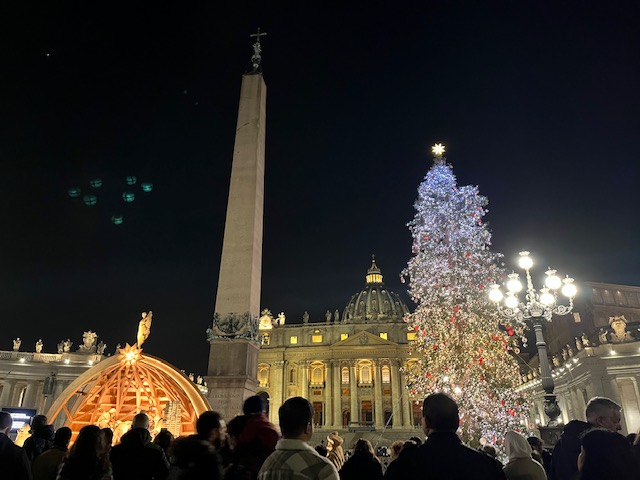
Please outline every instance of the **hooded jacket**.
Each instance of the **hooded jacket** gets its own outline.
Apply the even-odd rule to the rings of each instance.
[[[169,464],[161,447],[152,443],[149,431],[143,428],[134,428],[122,436],[121,443],[112,448],[110,454],[114,480],[163,480],[168,476]]]
[[[581,437],[588,431],[593,428],[593,425],[579,420],[572,420],[565,425],[560,438],[556,444],[553,451],[551,467],[551,478],[554,480],[573,480],[578,478],[577,460],[581,450]]]
[[[532,458],[532,449],[525,437],[514,431],[508,431],[505,437],[505,449],[509,460],[503,470],[508,480],[546,480],[547,477],[543,466]]]
[[[55,434],[53,425],[40,425],[32,427],[32,435],[26,439],[23,445],[23,448],[30,462],[33,462],[37,456],[52,447]]]

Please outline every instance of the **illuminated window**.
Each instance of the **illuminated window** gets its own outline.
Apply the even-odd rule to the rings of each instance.
[[[361,383],[366,384],[370,384],[371,382],[371,367],[367,365],[366,366],[362,366],[360,371],[361,375]]]
[[[381,368],[382,383],[390,383],[390,370],[389,366],[385,365]]]
[[[323,336],[319,334],[315,334],[313,335],[312,336],[312,343],[322,343],[323,339]]]
[[[258,372],[258,379],[260,386],[264,387],[268,386],[269,374],[268,367],[260,367],[259,371]]]
[[[349,371],[348,367],[343,367],[341,370],[341,378],[342,384],[349,384]]]
[[[416,340],[417,336],[416,332],[408,332],[407,335],[407,340],[410,341]]]
[[[341,342],[342,340],[346,340],[349,336],[349,334],[347,333],[342,333],[341,332],[340,337]]]
[[[290,344],[297,344],[298,342],[298,337],[294,335],[293,335],[291,336],[290,337]]]
[[[295,384],[296,382],[296,376],[297,370],[295,369],[291,369],[289,373],[289,383],[291,384]]]
[[[311,377],[312,379],[312,384],[319,385],[323,384],[323,367],[319,366],[312,368],[312,373]]]
[[[380,338],[387,340],[388,338],[388,333],[386,332],[380,332],[379,334]]]

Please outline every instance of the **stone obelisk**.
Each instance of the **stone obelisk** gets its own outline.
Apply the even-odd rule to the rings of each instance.
[[[266,109],[266,87],[261,72],[260,39],[264,34],[258,30],[253,46],[252,71],[243,75],[239,105],[226,219],[213,326],[209,334],[210,350],[207,381],[209,401],[213,409],[221,413],[227,421],[241,413],[244,399],[254,394],[258,385],[257,370],[259,345],[257,341],[257,321],[260,305],[263,231]]]

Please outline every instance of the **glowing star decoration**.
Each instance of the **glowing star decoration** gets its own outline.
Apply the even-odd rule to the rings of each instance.
[[[142,350],[141,348],[137,348],[135,344],[132,346],[127,343],[125,347],[119,350],[121,363],[128,365],[133,365],[139,360]]]
[[[442,157],[445,151],[445,147],[443,144],[439,143],[433,146],[431,150],[433,154],[437,157]]]

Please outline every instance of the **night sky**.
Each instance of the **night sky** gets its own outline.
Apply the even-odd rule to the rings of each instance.
[[[285,7],[275,2],[206,2],[140,9],[115,2],[51,2],[46,6],[16,9],[3,15],[1,130],[0,349],[10,350],[12,337],[21,336],[26,351],[41,337],[48,352],[69,336],[77,348],[84,330],[94,329],[112,353],[116,343],[134,342],[140,311],[154,310],[154,324],[144,350],[189,371],[205,373],[208,351],[204,336],[214,308],[241,75],[248,69],[251,52],[250,34],[258,27],[269,34],[263,40],[263,68],[267,89],[266,189],[262,305],[296,323],[306,309],[318,321],[326,310],[342,309],[362,284],[374,252],[390,289],[408,297],[398,275],[410,257],[411,238],[405,223],[412,219],[416,188],[432,164],[430,145],[443,142],[460,184],[476,184],[487,198],[494,246],[512,267],[519,250],[530,249],[542,275],[548,264],[583,281],[640,285],[638,204],[640,109],[640,8],[636,2],[426,1],[418,2],[363,2],[346,7],[336,2],[297,2],[308,6]],[[120,199],[126,174],[154,183],[153,191],[126,205]],[[104,180],[93,209],[66,195],[69,187],[80,186],[85,193],[92,178]],[[122,226],[110,223],[116,210],[125,216]],[[238,4],[223,11],[218,3]]]

